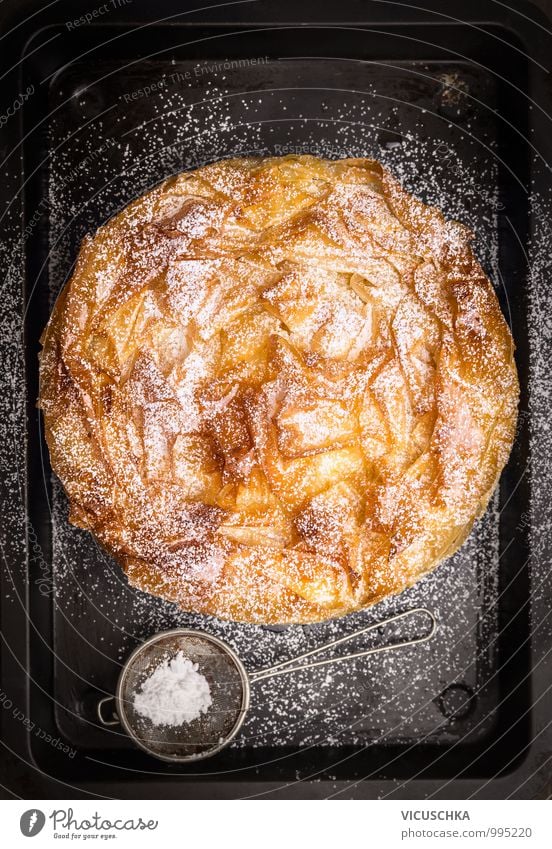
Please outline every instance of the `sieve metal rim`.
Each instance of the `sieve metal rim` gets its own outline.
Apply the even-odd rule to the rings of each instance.
[[[236,653],[226,642],[215,636],[196,629],[188,629],[179,628],[158,632],[135,648],[127,659],[120,672],[115,693],[115,701],[118,719],[124,730],[134,743],[152,757],[170,763],[194,762],[211,757],[223,749],[235,738],[243,724],[250,704],[250,680],[244,664]],[[242,695],[240,711],[238,718],[230,733],[225,736],[219,744],[207,749],[203,752],[186,755],[176,755],[172,756],[154,752],[139,738],[128,721],[122,696],[126,678],[134,659],[150,646],[167,638],[179,636],[196,637],[216,645],[231,657],[239,673],[242,685]]]

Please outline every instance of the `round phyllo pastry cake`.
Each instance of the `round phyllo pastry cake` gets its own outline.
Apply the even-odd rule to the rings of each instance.
[[[229,159],[172,177],[131,204],[83,242],[74,274],[60,295],[42,341],[40,399],[53,468],[68,493],[71,522],[92,532],[121,565],[132,585],[193,611],[246,622],[282,623],[322,621],[370,605],[415,583],[458,548],[487,504],[512,445],[519,393],[512,339],[493,290],[470,248],[471,232],[408,194],[379,162],[366,159],[325,160],[309,156]]]

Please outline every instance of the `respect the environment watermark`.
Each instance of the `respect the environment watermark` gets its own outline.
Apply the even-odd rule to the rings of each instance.
[[[7,712],[11,713],[14,719],[20,722],[27,731],[38,739],[43,741],[67,755],[71,760],[76,756],[76,750],[63,742],[60,737],[56,737],[48,732],[32,720],[18,707],[13,702],[5,692],[0,690],[0,708]]]
[[[267,56],[234,59],[229,59],[222,61],[198,63],[191,69],[183,71],[176,71],[146,85],[121,95],[120,99],[128,104],[166,90],[172,86],[191,83],[194,79],[198,79],[222,72],[268,64],[271,59]]]
[[[81,26],[88,25],[112,11],[130,5],[134,0],[108,0],[103,5],[99,6],[75,19],[65,22],[66,29],[70,31],[74,30]]]

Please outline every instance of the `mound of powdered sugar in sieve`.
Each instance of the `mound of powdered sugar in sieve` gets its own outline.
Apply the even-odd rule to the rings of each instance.
[[[163,661],[144,682],[139,692],[134,695],[134,707],[138,714],[149,719],[156,725],[176,726],[191,722],[207,711],[212,703],[212,699],[208,682],[198,670],[198,666],[185,657],[181,650],[173,658]]]

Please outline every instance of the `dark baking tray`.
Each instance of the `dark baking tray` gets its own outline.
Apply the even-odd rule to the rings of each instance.
[[[297,795],[404,796],[425,792],[462,795],[480,788],[498,796],[523,783],[543,758],[544,738],[532,746],[537,721],[536,694],[546,681],[539,659],[547,645],[545,635],[532,642],[535,615],[546,600],[544,557],[536,559],[531,531],[545,476],[530,475],[530,435],[537,440],[539,423],[531,412],[531,303],[526,246],[535,213],[526,191],[537,170],[525,139],[534,127],[525,96],[538,70],[525,54],[523,42],[502,20],[460,26],[404,8],[405,21],[358,19],[359,4],[351,4],[351,15],[332,25],[325,16],[297,26],[282,7],[280,19],[219,21],[187,19],[143,25],[122,19],[68,27],[61,16],[29,35],[21,65],[18,91],[32,91],[21,111],[22,161],[20,171],[23,220],[21,310],[23,334],[9,361],[14,413],[6,454],[12,479],[6,479],[7,514],[25,530],[25,550],[17,553],[15,528],[7,535],[2,620],[4,638],[3,687],[28,721],[3,711],[3,737],[19,759],[68,787],[49,790],[54,796],[104,792],[117,796]],[[365,155],[382,158],[416,194],[475,228],[477,250],[493,280],[515,337],[522,390],[521,415],[514,450],[493,503],[462,550],[417,587],[372,610],[329,624],[278,629],[234,625],[184,614],[129,587],[118,568],[89,536],[68,525],[66,499],[50,471],[36,408],[38,339],[56,295],[71,271],[80,240],[129,201],[171,173],[231,155],[307,152],[330,156]],[[239,741],[215,758],[190,770],[163,765],[135,749],[122,734],[98,726],[94,711],[97,699],[114,688],[121,662],[138,642],[158,630],[183,625],[201,626],[233,643],[251,670],[418,603],[433,609],[439,619],[439,633],[433,643],[323,672],[314,671],[260,687]]]

